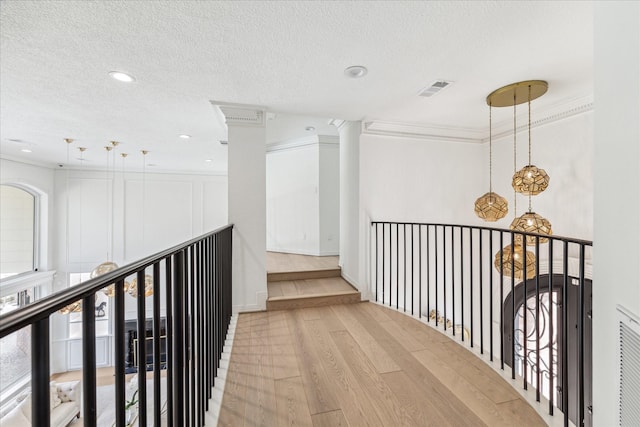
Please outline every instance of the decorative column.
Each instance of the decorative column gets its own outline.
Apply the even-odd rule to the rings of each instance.
[[[240,311],[265,309],[267,296],[266,269],[266,143],[264,107],[224,103],[212,101],[223,113],[228,129],[228,222],[234,224],[232,279],[234,312]]]
[[[364,258],[365,248],[360,236],[364,236],[361,229],[362,225],[360,221],[360,201],[359,168],[360,160],[359,147],[362,122],[353,122],[334,120],[333,124],[338,128],[340,137],[340,238],[339,242],[340,250],[339,258],[343,277],[353,284],[362,292],[361,279],[364,273]]]

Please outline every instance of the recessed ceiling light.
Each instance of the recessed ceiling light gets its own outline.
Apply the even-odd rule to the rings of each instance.
[[[132,76],[123,72],[115,71],[110,71],[109,74],[112,78],[122,82],[134,82],[135,80],[136,79]]]
[[[191,138],[191,135],[186,134],[182,134],[178,136],[180,137],[178,138],[187,139]]]
[[[32,150],[27,148],[24,148],[20,150],[23,152],[26,153],[32,153]]]
[[[212,159],[207,159],[204,161],[208,163],[212,162]]]
[[[353,78],[360,78],[365,76],[368,72],[367,68],[363,66],[357,65],[355,66],[351,66],[347,68],[344,70],[344,74],[348,77]]]
[[[315,127],[311,126],[307,126],[305,129],[305,130],[310,132],[315,131]]]

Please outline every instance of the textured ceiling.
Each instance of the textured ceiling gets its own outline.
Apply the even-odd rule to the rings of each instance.
[[[262,105],[275,114],[278,125],[268,131],[269,141],[306,135],[304,118],[291,119],[291,115],[322,118],[307,121],[324,134],[327,119],[374,120],[486,131],[487,112],[484,97],[498,86],[525,79],[547,79],[550,92],[535,103],[537,108],[551,107],[593,94],[593,12],[591,2],[557,1],[547,2],[447,1],[409,2],[302,1],[248,2],[198,1],[1,1],[0,108],[1,155],[7,158],[23,158],[48,164],[66,163],[65,136],[77,139],[76,145],[87,146],[85,167],[105,167],[104,144],[111,139],[123,142],[119,150],[137,154],[142,148],[150,150],[148,161],[163,170],[213,172],[226,171],[226,148],[217,142],[226,139],[226,128],[209,100]],[[419,91],[437,79],[453,80],[453,85],[430,99],[416,96]],[[343,70],[350,65],[364,65],[370,70],[366,77],[355,80],[344,77]],[[114,69],[135,75],[137,82],[125,85],[110,78],[107,73]],[[27,155],[19,150],[27,145],[34,151]],[[189,141],[177,137],[182,133],[193,135]],[[132,165],[141,164],[141,158],[131,158]]]

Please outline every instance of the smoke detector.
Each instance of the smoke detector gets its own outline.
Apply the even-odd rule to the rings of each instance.
[[[443,80],[436,80],[435,82],[423,89],[418,93],[419,96],[430,97],[450,86],[454,82]]]

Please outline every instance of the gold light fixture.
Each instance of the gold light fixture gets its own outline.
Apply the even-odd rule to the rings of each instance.
[[[60,313],[63,314],[67,314],[81,312],[82,310],[82,300],[79,300],[66,306],[57,311]]]
[[[521,216],[514,219],[510,226],[510,230],[548,235],[552,234],[551,224],[547,219],[536,213],[530,210]],[[531,246],[536,244],[536,236],[525,236],[525,244]],[[523,235],[516,235],[514,240],[517,244],[521,244]],[[550,240],[546,237],[539,237],[539,243],[546,243]]]
[[[491,115],[492,108],[491,101],[487,99],[489,106],[489,183],[490,185],[489,192],[478,198],[475,202],[475,212],[477,216],[486,221],[494,222],[506,216],[508,212],[508,204],[505,198],[492,191],[492,113]]]
[[[552,234],[551,224],[547,219],[532,211],[531,199],[532,195],[536,195],[548,188],[549,178],[545,171],[531,164],[531,97],[532,87],[530,83],[528,86],[528,152],[529,164],[514,174],[512,185],[515,191],[528,195],[529,206],[528,207],[528,212],[517,218],[511,223],[510,228],[515,231],[527,232],[548,235]],[[536,244],[536,236],[526,236],[525,244],[530,246]],[[516,235],[515,243],[522,244],[522,235]],[[547,243],[549,239],[544,237],[539,237],[539,243]]]
[[[116,263],[109,260],[109,240],[110,236],[109,223],[109,218],[107,218],[107,253],[107,261],[100,264],[90,273],[90,277],[94,278],[112,271],[118,268],[118,266]],[[109,154],[113,148],[119,144],[115,141],[111,141],[111,145],[108,145],[104,147],[107,153],[107,176],[106,183],[107,189],[106,193],[107,197],[107,207],[109,208],[110,203],[109,194]]]
[[[153,278],[151,275],[145,274],[144,287],[144,293],[145,297],[153,296]],[[130,282],[131,283],[125,282],[126,293],[127,292],[133,297],[138,297],[138,292],[137,277]]]
[[[514,102],[521,103],[528,102],[528,145],[529,149],[528,164],[518,171],[514,173],[512,180],[512,186],[516,192],[527,195],[537,195],[546,189],[549,184],[549,177],[544,169],[541,169],[532,164],[531,159],[531,101],[543,95],[547,91],[548,87],[547,82],[539,80],[529,80],[508,85],[498,90],[508,92],[513,90],[514,96]]]
[[[526,268],[526,278],[529,279],[535,277],[535,269],[536,259],[535,254],[525,249],[522,245],[516,244],[513,245],[513,251],[510,243],[502,249],[502,258],[501,256],[501,251],[498,251],[495,256],[494,263],[495,268],[504,276],[511,277],[512,273],[512,262],[513,264],[513,274],[516,279],[521,280],[523,279],[523,272]],[[524,265],[523,264],[523,253],[526,258]]]

